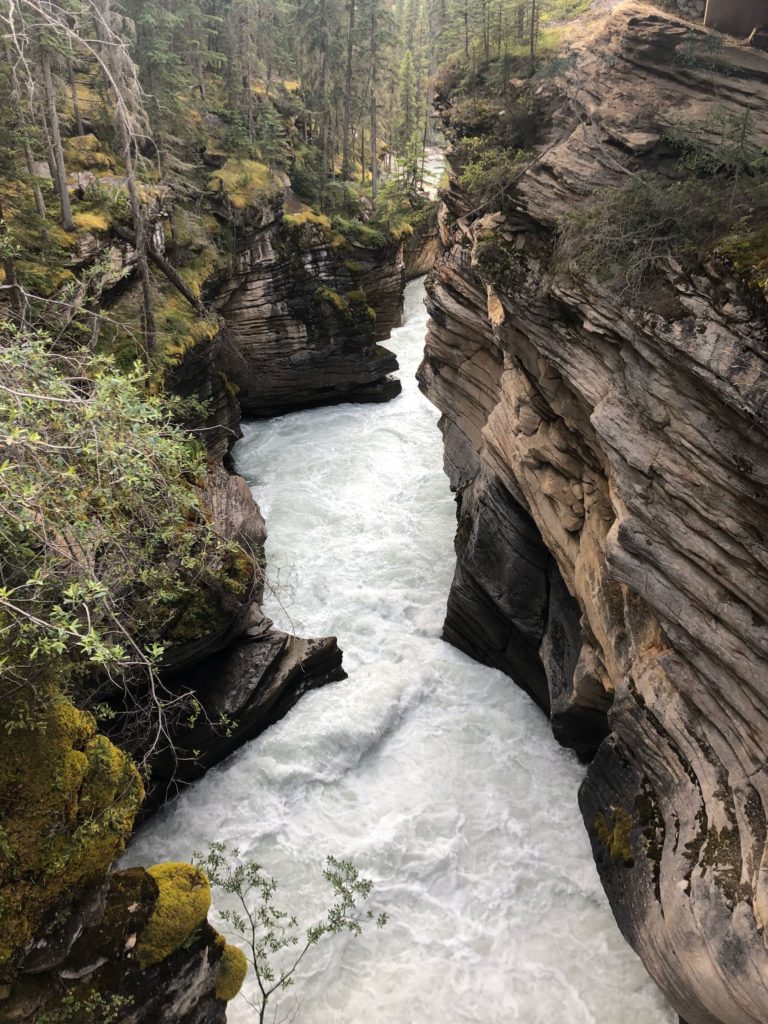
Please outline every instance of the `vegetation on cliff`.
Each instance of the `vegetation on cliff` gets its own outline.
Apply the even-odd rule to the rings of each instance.
[[[723,110],[706,121],[675,125],[666,130],[664,141],[678,155],[673,178],[641,169],[627,176],[623,185],[597,190],[589,203],[562,221],[557,254],[560,265],[603,280],[621,279],[620,286],[636,300],[661,269],[662,261],[678,260],[690,268],[713,256],[730,258],[740,272],[759,288],[766,285],[762,237],[768,209],[768,160],[754,139],[751,110],[735,117]]]

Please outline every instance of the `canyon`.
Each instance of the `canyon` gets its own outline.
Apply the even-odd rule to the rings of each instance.
[[[114,746],[81,719],[62,720],[49,746],[84,774],[68,799],[68,825],[81,842],[98,797],[117,817],[112,838],[34,920],[9,983],[0,985],[0,1021],[37,1021],[52,991],[76,981],[132,1000],[124,1024],[223,1024],[236,987],[224,983],[236,955],[214,928],[206,879],[175,859],[220,835],[292,851],[285,866],[299,899],[314,900],[298,876],[297,861],[329,821],[343,820],[348,837],[363,818],[374,841],[356,844],[385,877],[405,876],[390,895],[405,919],[412,902],[446,902],[424,933],[403,923],[390,950],[397,971],[374,963],[360,991],[344,988],[347,1012],[360,1016],[380,980],[409,976],[395,1002],[377,1001],[377,1012],[444,1020],[465,992],[461,963],[435,1000],[422,984],[441,985],[445,936],[501,989],[517,969],[508,948],[530,967],[504,995],[504,1012],[571,1024],[557,989],[529,981],[552,976],[607,1024],[671,1020],[672,1012],[615,934],[570,814],[575,788],[598,875],[622,934],[684,1024],[764,1024],[768,1016],[768,699],[768,294],[765,238],[738,225],[699,262],[660,255],[645,293],[561,256],[562,225],[632,179],[664,189],[678,184],[680,125],[697,125],[696,156],[719,154],[727,124],[740,124],[757,152],[768,150],[768,54],[702,28],[699,0],[677,3],[697,24],[637,0],[625,0],[588,19],[539,75],[511,79],[489,103],[494,122],[521,123],[514,186],[502,202],[478,201],[461,177],[462,118],[477,117],[478,96],[437,89],[452,165],[437,211],[410,231],[381,232],[361,221],[344,230],[300,201],[280,174],[248,198],[201,185],[218,251],[185,226],[171,194],[160,194],[150,213],[154,255],[206,264],[164,369],[167,392],[186,400],[185,426],[206,447],[207,471],[194,482],[201,512],[225,544],[199,588],[180,605],[164,642],[161,678],[169,693],[193,692],[198,713],[174,721],[169,745],[150,759],[146,796]],[[79,279],[110,263],[102,286],[105,310],[123,313],[137,303],[135,235],[81,229],[67,271]],[[437,430],[411,379],[427,332],[418,385],[440,415],[444,470],[457,503],[453,581],[445,575],[446,493],[433,471],[435,438],[406,435]],[[57,790],[61,767],[47,756],[12,770],[14,784]],[[288,615],[272,574],[298,550],[299,616]],[[465,772],[466,790],[453,810],[409,801],[446,778],[459,788]],[[573,948],[563,978],[530,919],[539,919]],[[597,997],[576,954],[589,941],[595,958],[608,946]],[[122,867],[109,873],[103,865],[120,850],[141,799],[141,830]],[[315,1019],[334,1019],[322,971],[311,981]],[[264,489],[277,534],[290,521],[293,539],[270,544],[259,504]],[[493,821],[478,906],[466,893]],[[565,750],[546,746],[530,705],[512,686],[525,690]],[[108,793],[91,778],[97,753],[111,766]],[[548,898],[528,904],[516,890],[541,884]],[[434,878],[434,848],[442,870],[456,885],[443,891]],[[417,287],[405,283],[426,274],[427,327]],[[468,757],[465,768],[439,741],[445,734]],[[139,761],[151,749],[148,735],[128,751]],[[496,997],[471,1009],[483,1021],[498,1003]],[[34,863],[19,868],[25,885],[37,885]],[[518,930],[511,939],[494,921],[506,915]],[[393,332],[407,364],[385,345]],[[436,617],[448,589],[442,639]],[[573,846],[558,865],[563,834]],[[436,744],[434,764],[417,759]]]

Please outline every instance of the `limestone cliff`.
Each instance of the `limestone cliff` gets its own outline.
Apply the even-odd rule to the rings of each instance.
[[[620,186],[634,172],[675,180],[669,133],[679,124],[748,116],[757,147],[768,143],[768,59],[641,3],[620,5],[554,66],[554,78],[535,85],[540,121],[535,155],[522,169],[511,202],[497,214],[478,212],[454,179],[440,212],[441,254],[429,287],[431,320],[420,384],[441,411],[447,471],[458,496],[457,568],[446,620],[446,638],[509,673],[551,714],[555,735],[591,761],[579,798],[602,880],[623,933],[688,1024],[763,1024],[768,1018],[768,847],[766,843],[768,712],[768,458],[768,306],[756,268],[763,256],[721,246],[700,262],[659,258],[653,294],[637,302],[621,287],[552,258],[562,216],[596,202],[595,190]]]

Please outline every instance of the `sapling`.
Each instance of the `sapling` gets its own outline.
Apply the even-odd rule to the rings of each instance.
[[[322,875],[331,888],[332,902],[322,918],[302,928],[296,917],[278,908],[274,900],[278,885],[255,860],[241,859],[238,847],[228,848],[224,843],[213,843],[205,855],[194,853],[192,862],[206,873],[211,884],[231,898],[231,904],[219,913],[233,935],[240,939],[257,984],[256,996],[242,996],[255,1012],[259,1024],[266,1020],[267,1007],[276,996],[293,985],[297,970],[309,951],[325,937],[346,932],[358,937],[367,923],[374,923],[379,929],[387,923],[388,915],[366,906],[374,886],[371,880],[362,877],[351,862],[328,856]]]

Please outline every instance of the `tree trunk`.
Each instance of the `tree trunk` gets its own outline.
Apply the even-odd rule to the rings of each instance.
[[[11,308],[19,320],[23,320],[23,312],[24,306],[22,294],[17,281],[15,263],[9,251],[2,259],[2,265],[5,276],[5,287],[9,294]],[[0,240],[8,239],[8,233],[2,203],[0,203]]]
[[[377,36],[376,1],[373,0],[371,19],[371,101],[370,114],[371,148],[372,196],[374,207],[377,199],[379,178],[378,153],[377,106],[376,94],[377,80],[377,61],[378,57]]]
[[[345,88],[343,116],[343,135],[342,178],[349,181],[352,177],[350,133],[353,72],[354,35],[355,27],[356,0],[349,0],[349,15]]]
[[[151,276],[148,259],[148,252],[152,240],[148,237],[144,216],[137,189],[132,136],[125,112],[120,102],[115,102],[114,109],[117,133],[121,144],[126,172],[126,182],[136,238],[137,265],[142,291],[143,320],[145,343],[145,358],[148,366],[158,349]],[[106,29],[110,24],[110,0],[99,0],[97,8],[96,33],[103,49],[103,59],[118,90],[123,88],[123,77],[120,66],[107,40]],[[112,83],[107,82],[108,89]]]
[[[36,180],[34,169],[34,156],[26,134],[21,142],[37,214],[42,218],[47,218],[47,212],[41,189]],[[11,96],[14,104],[20,115],[20,125],[23,132],[27,132],[29,128],[28,117],[25,111],[25,106],[22,102],[21,91],[17,75],[11,56],[9,47],[6,42],[5,51],[6,65],[10,68]]]
[[[32,190],[37,214],[42,218],[47,218],[47,212],[41,188],[37,182],[34,167],[34,161],[31,149],[26,139],[23,144],[23,148],[27,170],[30,180],[30,186]]]
[[[67,62],[67,74],[74,114],[77,134],[81,136],[85,134],[79,105],[72,61],[68,57]]]
[[[46,119],[54,163],[55,175],[61,210],[61,223],[63,228],[68,231],[74,231],[74,224],[68,190],[66,169],[64,159],[56,101],[56,95],[54,90],[49,53],[45,47],[41,45],[40,52],[46,103]]]

